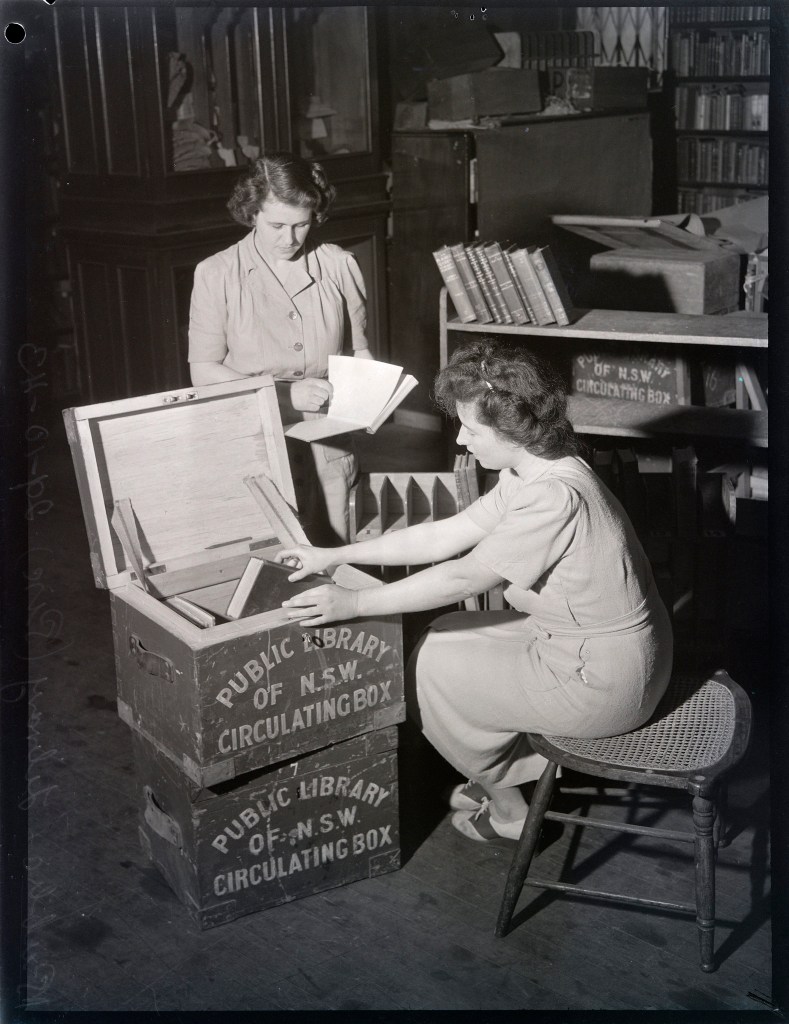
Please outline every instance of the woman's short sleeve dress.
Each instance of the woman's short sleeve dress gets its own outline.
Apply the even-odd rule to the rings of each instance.
[[[672,660],[672,638],[669,618],[656,589],[648,561],[622,506],[581,459],[572,457],[542,463],[525,474],[504,470],[496,487],[465,511],[486,533],[471,555],[506,581],[505,595],[513,610],[499,613],[453,613],[436,620],[414,659],[419,712],[425,733],[451,763],[468,776],[502,786],[526,781],[524,733],[531,732],[589,737],[614,735],[636,728],[649,718],[668,684]]]

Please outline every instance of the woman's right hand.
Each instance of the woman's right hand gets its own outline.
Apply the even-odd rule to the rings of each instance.
[[[290,400],[294,410],[302,412],[317,412],[330,400],[332,393],[332,386],[327,380],[320,378],[308,378],[304,380],[293,382],[290,388]]]
[[[296,571],[287,578],[294,583],[308,575],[323,572],[330,566],[337,563],[336,550],[329,548],[323,548],[306,545],[300,545],[295,547],[284,549],[278,552],[274,559],[279,563],[294,567]]]

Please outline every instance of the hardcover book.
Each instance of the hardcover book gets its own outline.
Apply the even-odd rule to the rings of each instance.
[[[474,309],[476,320],[480,323],[489,323],[493,321],[493,317],[490,311],[482,290],[462,243],[448,247],[450,251],[463,284]]]
[[[333,584],[328,577],[313,574],[296,582],[290,582],[287,577],[294,571],[293,567],[268,560],[251,557],[230,600],[225,614],[227,618],[233,620],[258,614],[280,608],[283,601],[297,594],[323,584]]]
[[[443,246],[432,253],[434,258],[456,310],[458,318],[461,322],[470,322],[476,319],[475,311],[470,298],[467,293],[454,259],[448,246]]]
[[[512,324],[513,320],[506,303],[499,284],[494,274],[487,255],[484,244],[479,244],[475,247],[479,260],[480,266],[494,298],[496,317],[497,322],[503,324]]]
[[[528,322],[528,316],[517,291],[504,258],[503,250],[498,242],[491,242],[483,246],[491,268],[499,286],[505,303],[514,323],[520,325]]]
[[[533,309],[535,322],[540,326],[553,323],[555,319],[542,286],[526,249],[516,248],[510,254],[512,263],[518,275],[519,279]]]
[[[530,246],[527,251],[541,283],[557,325],[569,325],[569,313],[572,307],[563,278],[549,246],[542,247]]]
[[[503,251],[504,259],[527,316],[530,323],[537,323],[534,310],[522,284],[512,259],[512,254],[518,248],[514,245]]]
[[[473,246],[464,246],[468,260],[484,298],[493,321],[497,323],[503,322],[500,318],[495,299],[489,285],[482,268],[476,248]]]

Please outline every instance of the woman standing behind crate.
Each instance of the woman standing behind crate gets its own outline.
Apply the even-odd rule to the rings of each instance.
[[[566,413],[564,388],[552,369],[527,351],[484,339],[458,348],[434,386],[439,404],[461,422],[458,438],[484,467],[501,471],[497,486],[458,515],[336,549],[299,547],[281,552],[279,559],[298,566],[292,580],[341,562],[384,565],[439,563],[383,587],[349,591],[335,584],[314,588],[284,602],[304,625],[443,607],[504,583],[511,612],[454,612],[435,620],[412,654],[408,670],[410,711],[434,747],[470,781],[452,791],[453,823],[463,834],[478,841],[519,836],[528,809],[519,786],[536,777],[533,754],[525,734],[530,732],[588,737],[610,736],[636,729],[649,718],[668,685],[672,660],[672,635],[669,617],[658,595],[647,558],[621,505],[576,453],[577,443]]]
[[[238,182],[227,205],[235,220],[252,229],[241,241],[197,264],[190,307],[189,356],[192,383],[201,386],[265,373],[274,376],[284,425],[315,416],[331,397],[331,386],[327,380],[328,357],[351,345],[355,356],[372,359],[366,336],[366,291],[355,256],[333,244],[310,245],[307,240],[313,225],[323,223],[336,194],[321,166],[289,153],[264,154]],[[324,544],[349,540],[348,496],[358,468],[349,441],[340,437],[327,444],[287,441],[301,518],[310,538]]]

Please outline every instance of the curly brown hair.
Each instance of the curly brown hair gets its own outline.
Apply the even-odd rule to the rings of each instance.
[[[494,338],[482,337],[459,346],[454,352],[447,366],[440,371],[434,383],[434,400],[444,412],[454,417],[458,403],[473,403],[478,421],[491,427],[504,438],[543,458],[556,459],[579,452],[579,444],[566,412],[567,400],[564,385],[560,377],[549,364],[522,347],[509,345]]]
[[[337,192],[330,184],[321,164],[309,162],[294,154],[287,152],[276,152],[263,155],[254,162],[251,169],[239,179],[227,204],[228,209],[235,220],[248,227],[254,226],[256,216],[268,198],[290,205],[312,209],[316,224],[323,223]]]

